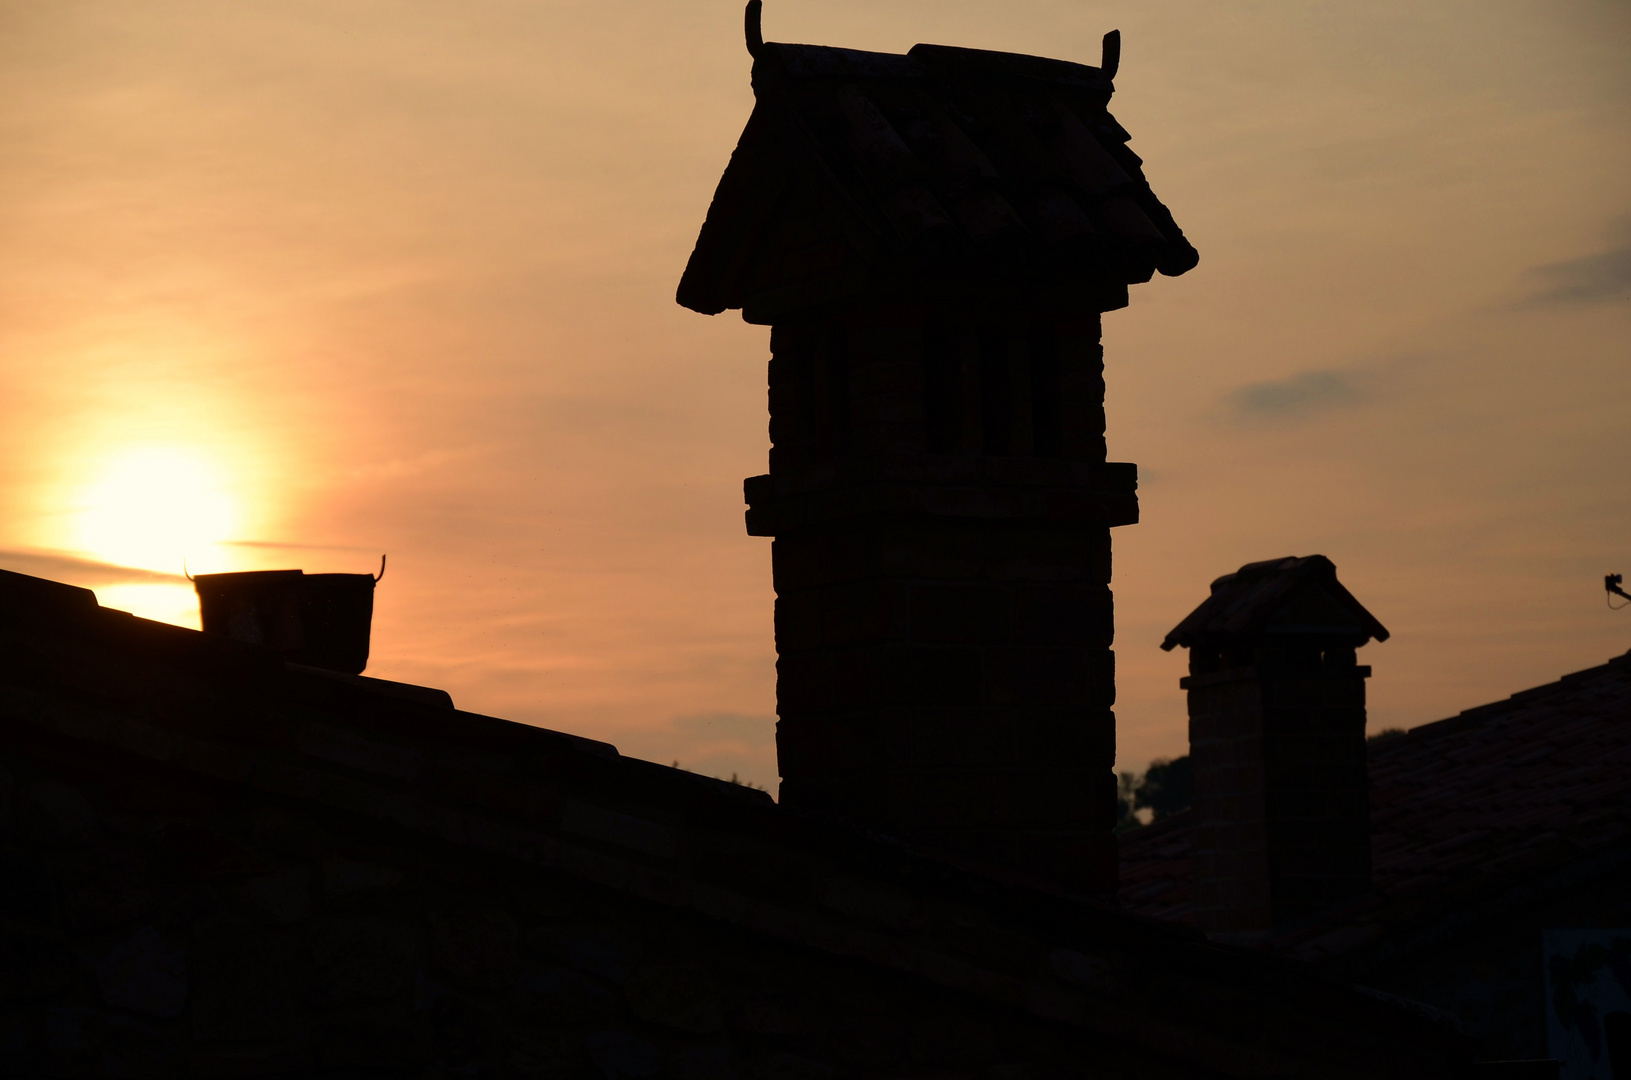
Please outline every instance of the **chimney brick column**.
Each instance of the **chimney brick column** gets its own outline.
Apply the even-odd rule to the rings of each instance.
[[[772,536],[778,660],[778,755],[783,805],[849,820],[911,842],[1052,880],[1077,894],[1113,896],[1115,798],[1110,527],[1136,520],[1135,468],[1104,463],[1101,359],[1096,311],[898,304],[860,307],[773,328],[770,377],[772,472],[747,482],[749,532]]]
[[[1202,927],[1212,934],[1256,935],[1315,913],[1370,888],[1370,851],[1365,759],[1365,680],[1371,669],[1355,665],[1351,648],[1290,658],[1281,650],[1264,650],[1247,666],[1193,674],[1180,683],[1188,692],[1194,828],[1193,855],[1197,909]]]

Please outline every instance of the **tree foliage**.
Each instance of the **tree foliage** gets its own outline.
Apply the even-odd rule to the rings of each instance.
[[[1125,772],[1118,774],[1118,810],[1117,833],[1138,827],[1145,823],[1137,812],[1146,809],[1150,811],[1150,822],[1158,821],[1189,808],[1192,796],[1192,778],[1190,758],[1186,755],[1175,759],[1154,759],[1143,774]]]

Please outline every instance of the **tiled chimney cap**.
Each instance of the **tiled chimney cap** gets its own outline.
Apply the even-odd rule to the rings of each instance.
[[[1337,581],[1335,564],[1321,554],[1302,557],[1288,557],[1249,564],[1212,582],[1210,596],[1166,636],[1160,648],[1168,652],[1178,646],[1209,645],[1267,634],[1281,634],[1350,639],[1356,647],[1370,640],[1385,641],[1391,634]]]
[[[919,43],[905,55],[752,40],[756,106],[720,184],[678,289],[679,304],[708,315],[739,307],[756,322],[820,298],[964,284],[1142,283],[1154,274],[1183,275],[1200,256],[1150,187],[1126,131],[1107,110],[1119,57],[1119,35],[1110,35],[1100,67],[1034,56]]]

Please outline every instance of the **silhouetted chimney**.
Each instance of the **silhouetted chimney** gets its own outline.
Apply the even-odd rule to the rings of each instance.
[[[1100,313],[1126,305],[1128,285],[1189,270],[1199,257],[1152,191],[1108,111],[1120,39],[1110,34],[1100,68],[1041,58],[919,44],[904,56],[762,41],[750,6],[747,30],[757,104],[718,189],[677,294],[682,304],[708,314],[739,307],[746,321],[771,325],[769,474],[746,480],[748,532],[774,538],[781,800],[785,806],[848,819],[911,841],[1051,878],[1073,892],[1113,896],[1115,799],[1110,531],[1137,520],[1136,466],[1106,461]]]
[[[778,757],[783,805],[847,818],[900,837],[1047,877],[1081,893],[1107,893],[1114,887],[1114,704],[1110,529],[1136,520],[1135,466],[1104,463],[1098,314],[1038,302],[988,314],[990,324],[971,324],[953,305],[923,305],[887,312],[854,308],[813,326],[774,330],[771,367],[771,473],[747,481],[749,533],[772,536],[778,663]],[[980,454],[977,428],[961,419],[975,404],[972,374],[981,336],[1013,371],[1049,367],[1058,383],[1045,400],[1056,411],[1059,447],[1049,454],[1028,431],[1001,457]],[[853,375],[848,450],[824,450],[831,426],[800,427],[802,364],[832,373],[840,358]],[[950,448],[933,446],[933,406],[887,385],[891,376],[949,364],[970,382],[951,391],[959,414]],[[1031,424],[1031,402],[1009,397],[1021,432]],[[1046,333],[1047,352],[1031,344]]]
[[[1199,925],[1215,936],[1250,940],[1370,888],[1370,847],[1366,763],[1364,682],[1371,668],[1356,665],[1355,650],[1373,638],[1385,641],[1389,633],[1337,580],[1333,563],[1321,555],[1252,563],[1211,583],[1211,596],[1168,635],[1161,648],[1188,647],[1191,674],[1179,684],[1188,691],[1193,787],[1193,862]]]
[[[276,650],[289,661],[351,674],[363,672],[369,655],[373,598],[377,577],[367,574],[305,574],[300,570],[199,574],[193,579],[199,600],[203,631]]]

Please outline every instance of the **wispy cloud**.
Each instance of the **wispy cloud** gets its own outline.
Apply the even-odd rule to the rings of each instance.
[[[1353,373],[1331,370],[1315,370],[1297,373],[1281,379],[1244,385],[1231,392],[1227,400],[1229,411],[1237,420],[1255,421],[1295,419],[1310,414],[1353,405],[1361,402],[1369,396]]]
[[[272,541],[244,540],[229,540],[219,542],[224,546],[277,550],[316,551],[372,552],[378,550],[374,547],[351,545],[319,544]]]
[[[1600,303],[1631,299],[1631,244],[1604,252],[1532,268],[1523,275],[1532,285],[1534,291],[1521,302],[1521,306]]]
[[[69,582],[86,587],[121,584],[186,584],[186,578],[180,575],[122,566],[88,559],[67,552],[32,550],[0,550],[0,568],[34,576]]]

